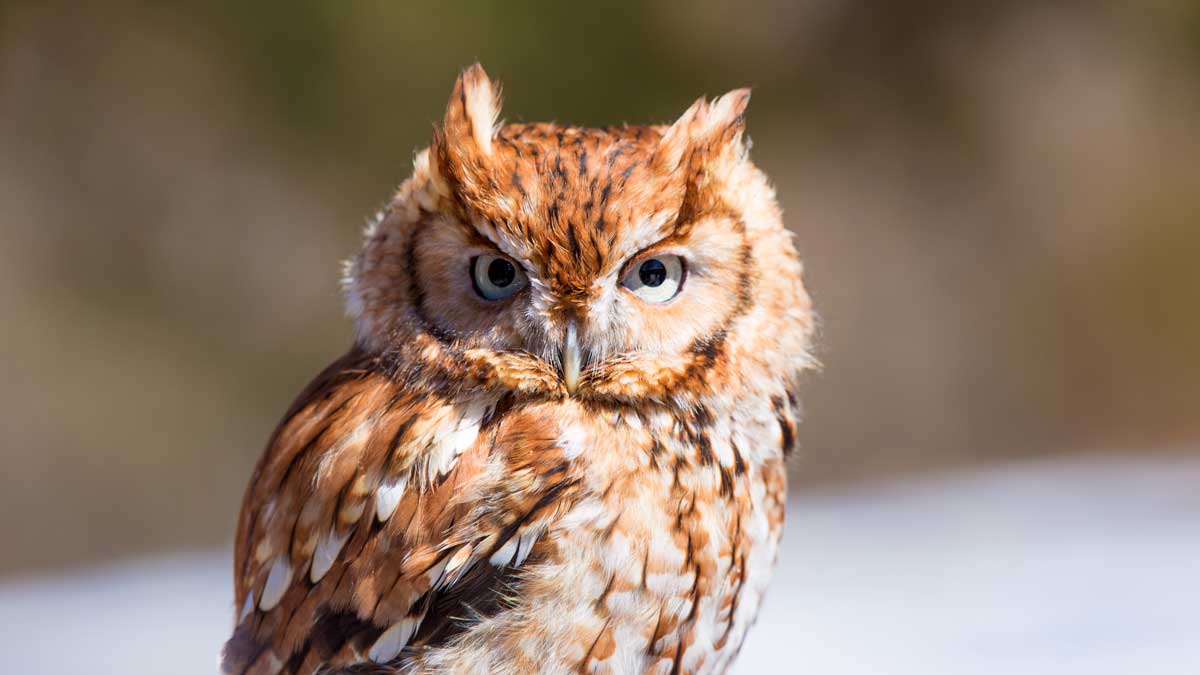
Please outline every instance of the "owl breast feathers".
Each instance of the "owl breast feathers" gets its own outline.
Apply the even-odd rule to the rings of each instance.
[[[765,176],[749,161],[743,135],[748,90],[696,102],[672,125],[592,129],[546,124],[498,124],[498,93],[478,64],[460,75],[430,149],[417,154],[414,171],[366,233],[363,249],[347,267],[343,288],[357,331],[355,345],[300,394],[273,436],[247,488],[235,545],[236,626],[222,656],[225,673],[721,673],[730,665],[756,615],[773,566],[784,518],[785,460],[796,438],[796,378],[808,366],[813,317],[796,252]]]

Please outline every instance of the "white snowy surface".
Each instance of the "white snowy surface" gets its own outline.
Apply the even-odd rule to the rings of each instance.
[[[1092,458],[1031,464],[848,492],[793,496],[781,564],[763,612],[743,650],[736,672],[829,675],[1200,675],[1200,459],[1131,460]],[[211,675],[216,672],[216,654],[231,624],[228,553],[214,552],[137,560],[58,576],[0,580],[0,672],[18,674]]]

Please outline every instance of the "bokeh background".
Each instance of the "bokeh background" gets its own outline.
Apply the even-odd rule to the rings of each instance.
[[[413,151],[426,144],[458,70],[478,59],[505,87],[505,118],[593,124],[670,122],[697,96],[753,85],[749,124],[754,159],[772,176],[801,251],[821,319],[821,372],[809,378],[794,490],[836,492],[968,469],[1008,467],[1068,454],[1075,467],[1127,457],[1186,458],[1200,453],[1200,4],[1187,0],[1040,1],[664,2],[609,4],[332,2],[50,2],[0,2],[0,512],[0,575],[22,577],[147,554],[228,547],[244,481],[278,417],[307,380],[350,344],[336,284],[340,261],[354,253],[364,220],[409,173]]]

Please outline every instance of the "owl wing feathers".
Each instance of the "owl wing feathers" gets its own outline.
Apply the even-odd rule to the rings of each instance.
[[[327,368],[296,400],[275,433],[255,471],[244,500],[235,543],[235,595],[239,611],[236,628],[224,651],[223,671],[238,674],[309,673],[361,663],[387,663],[448,639],[473,617],[497,609],[515,576],[516,569],[530,554],[557,504],[545,495],[560,497],[574,484],[569,476],[546,462],[556,456],[553,439],[538,438],[535,424],[497,424],[497,400],[449,401],[406,391],[375,358],[353,351]]]

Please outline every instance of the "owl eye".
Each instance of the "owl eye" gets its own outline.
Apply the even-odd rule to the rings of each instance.
[[[631,268],[622,282],[623,286],[645,301],[655,303],[664,303],[677,295],[682,285],[685,274],[685,266],[682,258],[675,255],[661,255],[643,260]]]
[[[494,255],[482,254],[471,259],[471,278],[474,289],[479,296],[487,300],[493,301],[508,298],[525,286],[526,282],[526,277],[519,267],[506,258]]]

